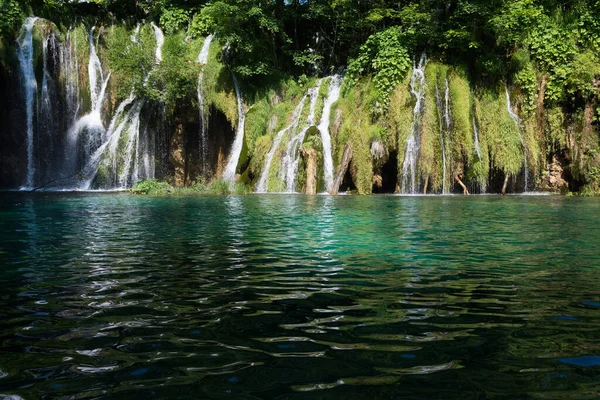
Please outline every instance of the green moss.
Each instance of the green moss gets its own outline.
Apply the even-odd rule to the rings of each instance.
[[[453,124],[452,131],[452,158],[456,161],[460,161],[466,164],[469,160],[473,159],[474,147],[472,107],[471,89],[468,80],[461,72],[454,70],[448,76],[448,80],[450,96],[450,107]]]
[[[258,139],[268,133],[268,128],[269,122],[272,116],[273,108],[267,99],[263,99],[251,106],[246,115],[245,126],[245,142],[249,154],[253,154]]]
[[[406,151],[406,142],[411,132],[413,117],[414,102],[410,93],[410,74],[407,74],[404,80],[392,93],[390,98],[389,115],[389,124],[396,137],[396,146],[398,163],[399,181],[401,178],[401,173]]]
[[[322,113],[325,100],[328,96],[329,87],[332,79],[323,79],[320,88],[316,104],[315,114],[315,118],[314,120],[317,125],[322,117]]]
[[[251,161],[250,159],[249,171],[257,180],[260,175],[266,160],[266,156],[272,144],[273,140],[272,136],[268,135],[269,136],[261,136],[256,140]]]
[[[71,32],[71,39],[73,43],[75,57],[77,60],[79,79],[79,100],[83,111],[87,111],[91,109],[90,91],[88,70],[89,58],[89,54],[88,29],[82,24],[78,24]]]
[[[506,100],[503,87],[498,87],[496,91],[492,91],[483,89],[480,96],[480,100],[477,118],[481,122],[480,131],[480,138],[483,137],[488,147],[493,167],[497,168],[508,174],[515,175],[522,169],[523,163],[523,151],[518,128],[515,123],[511,118],[506,108]]]
[[[229,183],[222,180],[218,180],[209,185],[202,180],[196,181],[193,185],[186,187],[174,187],[166,182],[152,179],[140,182],[133,186],[130,192],[137,195],[166,196],[187,196],[210,195],[228,195],[232,194],[241,195],[246,195],[252,192],[251,187],[243,184],[237,184],[231,187]]]
[[[371,110],[372,99],[377,97],[375,87],[370,79],[363,79],[356,85],[346,90],[341,98],[332,110],[332,115],[336,114],[338,106],[342,111],[342,123],[337,137],[334,155],[334,161],[336,168],[341,161],[345,144],[350,144],[352,148],[353,179],[359,194],[370,194],[372,190],[373,160],[370,150],[372,140],[381,138],[382,127],[372,120]]]
[[[561,107],[555,106],[545,109],[545,118],[546,120],[545,129],[546,152],[550,153],[555,152],[567,148],[567,132],[565,115]]]
[[[489,168],[490,164],[489,155],[489,151],[490,147],[488,143],[488,138],[486,134],[482,132],[481,128],[482,124],[480,117],[484,111],[482,109],[481,103],[478,98],[474,96],[473,101],[473,107],[475,116],[473,122],[477,125],[480,154],[474,152],[472,157],[469,162],[470,167],[467,173],[467,179],[473,179],[478,183],[484,193],[486,191],[489,174]]]
[[[447,67],[433,62],[431,62],[426,65],[425,74],[426,85],[425,89],[424,110],[422,118],[420,137],[419,173],[424,179],[429,181],[429,186],[428,191],[439,191],[443,184],[443,165],[440,139],[441,121],[443,110],[438,110],[437,103],[437,99],[438,91],[442,97],[443,95]]]
[[[210,107],[213,106],[223,113],[232,126],[236,127],[238,122],[237,98],[233,84],[231,73],[219,59],[221,48],[216,40],[211,46],[207,63],[204,67],[203,88],[205,110],[209,111]]]

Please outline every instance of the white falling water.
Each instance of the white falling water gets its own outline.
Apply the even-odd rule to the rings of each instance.
[[[440,116],[439,130],[441,151],[442,156],[443,168],[443,185],[442,194],[447,194],[447,164],[445,144],[444,137],[444,127],[443,122],[441,116],[441,112],[442,104],[438,85],[436,84],[436,96],[438,112],[438,116]],[[446,94],[446,101],[444,107],[444,120],[446,124],[446,129],[449,130],[450,123],[449,119],[449,115],[447,111],[449,107],[448,91]]]
[[[210,45],[214,35],[210,35],[205,38],[203,46],[197,60],[198,63],[202,65],[202,69],[199,75],[197,89],[198,104],[199,108],[200,128],[200,151],[202,168],[203,174],[206,174],[208,159],[208,146],[207,129],[205,117],[204,103],[202,87],[204,71],[204,66],[208,60]]]
[[[75,55],[76,49],[76,42],[74,38],[71,34],[71,29],[70,27],[66,37],[67,45],[68,46],[63,53],[63,59],[62,63],[65,67],[65,76],[66,96],[68,113],[72,116],[72,122],[76,121],[79,110],[79,76],[78,61]]]
[[[286,127],[277,133],[270,150],[267,154],[265,164],[258,182],[256,192],[261,193],[266,193],[268,190],[268,184],[269,172],[275,153],[279,147],[284,136],[288,132],[294,129],[298,126],[302,110],[306,100],[306,94],[293,111],[291,124]]]
[[[37,83],[34,70],[33,61],[33,42],[32,38],[33,28],[38,18],[30,17],[25,20],[22,29],[22,33],[18,43],[19,47],[18,56],[25,96],[27,125],[27,167],[26,188],[32,188],[34,183],[35,166],[33,156],[34,137],[33,130],[33,114],[34,100],[37,90]]]
[[[474,134],[474,148],[477,155],[480,161],[482,160],[482,155],[480,146],[479,141],[479,136],[477,122],[475,118],[473,118]]]
[[[48,70],[48,46],[54,35],[50,35],[43,40],[43,73],[41,95],[41,110],[43,115],[51,117],[52,111],[52,107],[49,90],[49,87],[52,83],[52,78]]]
[[[67,114],[70,118],[68,124],[73,127],[79,117],[80,106],[79,101],[80,96],[79,89],[79,72],[78,61],[76,55],[76,48],[77,44],[75,40],[76,35],[72,35],[72,29],[70,28],[67,34],[65,48],[63,52],[63,58],[62,62],[65,78],[66,99],[67,109]],[[77,138],[72,135],[67,135],[67,143],[64,150],[64,164],[63,169],[65,177],[75,177],[77,170]]]
[[[157,63],[161,63],[163,59],[162,56],[162,48],[164,44],[164,35],[161,29],[152,22],[151,25],[154,31],[156,41],[157,45],[155,54],[156,60]]]
[[[132,160],[136,166],[139,163],[133,159],[133,155],[138,146],[139,136],[140,117],[144,102],[142,101],[136,101],[130,111],[130,116],[129,120],[127,141],[125,147],[124,157],[121,171],[118,182],[119,188],[126,189],[129,183],[135,184],[137,180],[137,169],[133,175],[131,175]]]
[[[505,88],[507,109],[510,116],[514,121],[518,129],[520,140],[522,145],[524,160],[524,192],[527,192],[528,188],[528,170],[527,151],[524,140],[522,134],[522,127],[520,118],[515,114],[512,108],[510,96],[507,85]]]
[[[310,105],[310,109],[304,129],[290,140],[287,147],[286,152],[283,158],[285,171],[286,171],[286,192],[292,192],[296,191],[296,181],[300,157],[300,148],[308,131],[315,123],[314,118],[315,120],[316,107],[319,95],[320,88],[322,83],[322,79],[319,79],[315,88],[309,89]]]
[[[142,24],[138,23],[133,33],[130,37],[131,41],[134,43],[139,44],[139,34],[141,26],[141,25]]]
[[[230,152],[230,156],[223,175],[223,180],[230,183],[233,183],[235,179],[237,167],[243,146],[244,134],[245,115],[242,94],[236,77],[233,74],[232,77],[237,98],[238,118],[238,122],[235,139]]]
[[[100,117],[100,112],[103,102],[106,89],[110,75],[104,80],[104,74],[100,60],[96,52],[96,48],[93,33],[96,27],[91,27],[89,34],[90,56],[89,58],[88,69],[90,88],[90,94],[92,106],[92,112],[96,112]]]
[[[417,160],[419,152],[419,148],[421,121],[425,92],[425,75],[426,55],[423,53],[418,65],[414,65],[410,84],[411,88],[411,94],[416,98],[416,103],[413,112],[413,122],[410,135],[406,144],[405,158],[403,163],[402,174],[402,193],[408,193],[415,194],[417,191],[416,178]]]
[[[451,121],[450,108],[450,94],[448,78],[446,78],[445,83],[445,101],[444,116],[446,124],[446,127],[449,133],[451,132],[452,120]]]
[[[332,105],[339,99],[342,81],[342,77],[339,75],[335,75],[331,77],[328,95],[324,104],[322,116],[318,128],[321,134],[323,149],[324,177],[325,179],[326,189],[328,192],[333,184],[333,162],[332,155],[331,138],[329,130],[331,109]]]
[[[104,136],[104,142],[89,158],[83,170],[83,175],[85,179],[81,186],[83,190],[89,190],[97,174],[99,164],[106,149],[108,148],[110,152],[110,156],[112,160],[116,160],[116,153],[121,133],[125,127],[125,123],[118,124],[124,111],[135,99],[133,91],[132,90],[129,97],[120,104],[117,109]]]
[[[143,178],[152,178],[154,174],[154,169],[151,162],[150,147],[146,139],[140,140],[139,132],[141,112],[145,101],[136,100],[133,89],[128,97],[119,105],[103,138],[103,144],[93,153],[84,169],[84,174],[88,174],[82,187],[86,190],[90,188],[96,177],[100,163],[109,163],[114,177],[113,185],[118,188],[123,189],[137,182],[140,176],[140,163],[144,170]],[[151,24],[154,29],[157,47],[156,52],[156,59],[158,64],[162,59],[161,49],[165,39],[159,28]],[[121,137],[126,133],[125,144],[121,159],[119,155],[119,146],[121,142]],[[131,38],[133,43],[137,43],[137,35],[139,31],[137,27]],[[124,111],[129,107],[128,113]],[[149,74],[144,80],[148,80]]]
[[[73,124],[69,130],[68,140],[74,148],[77,148],[81,132],[85,130],[86,136],[83,137],[84,143],[83,148],[84,154],[84,159],[87,159],[96,152],[98,148],[102,146],[105,131],[102,119],[101,113],[107,86],[111,75],[111,72],[104,79],[104,73],[99,59],[97,55],[93,33],[96,27],[91,27],[88,37],[90,51],[88,69],[90,87],[91,111],[79,119]]]

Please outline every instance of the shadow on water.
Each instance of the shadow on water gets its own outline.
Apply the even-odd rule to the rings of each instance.
[[[497,398],[597,398],[600,349],[599,201],[558,197],[340,197],[270,196],[174,198],[153,198],[116,194],[13,194],[0,195],[0,320],[0,393],[36,398],[421,398],[468,399]]]

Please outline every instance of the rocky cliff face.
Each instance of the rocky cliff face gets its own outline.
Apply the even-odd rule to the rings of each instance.
[[[180,187],[218,179],[223,175],[238,128],[241,110],[245,119],[243,145],[235,174],[246,184],[255,188],[262,176],[266,182],[264,191],[302,191],[312,194],[327,190],[326,166],[333,164],[337,190],[354,190],[359,193],[453,193],[518,192],[540,190],[563,193],[583,189],[598,190],[600,180],[600,140],[591,102],[581,114],[559,109],[544,109],[544,84],[540,88],[536,109],[525,109],[519,89],[500,83],[491,87],[476,86],[459,69],[430,60],[419,65],[392,94],[388,105],[379,104],[373,82],[365,78],[353,87],[341,85],[341,77],[311,78],[300,83],[291,77],[256,88],[243,83],[236,94],[230,70],[221,61],[222,50],[216,37],[201,63],[195,62],[205,40],[167,36],[161,43],[155,29],[148,24],[136,28],[75,26],[66,30],[42,19],[32,24],[32,58],[25,60],[34,72],[36,86],[29,120],[21,48],[26,30],[0,66],[0,141],[0,189],[23,188],[33,167],[33,187],[52,189],[126,188],[143,179],[156,178]],[[241,108],[236,101],[248,89]],[[351,159],[343,149],[352,148]],[[414,181],[407,190],[403,182]],[[138,58],[128,61],[126,53]],[[29,125],[33,134],[27,135]]]

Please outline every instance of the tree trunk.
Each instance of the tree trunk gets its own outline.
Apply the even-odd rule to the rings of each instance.
[[[305,163],[306,178],[306,182],[305,186],[304,193],[308,195],[317,195],[317,153],[315,149],[309,148],[307,149],[301,149],[300,151]]]
[[[501,192],[501,193],[503,196],[506,192],[507,187],[510,175],[507,173],[506,172],[504,183]]]
[[[342,158],[336,177],[332,186],[329,193],[332,195],[337,195],[339,192],[339,190],[349,166],[349,164],[352,158],[352,149],[350,144],[345,144],[344,150]]]
[[[426,195],[427,193],[428,186],[429,182],[429,176],[427,176],[425,181],[424,190],[423,194]]]
[[[466,186],[462,181],[459,175],[456,175],[455,178],[456,182],[462,187],[464,195],[469,196],[470,194]]]

